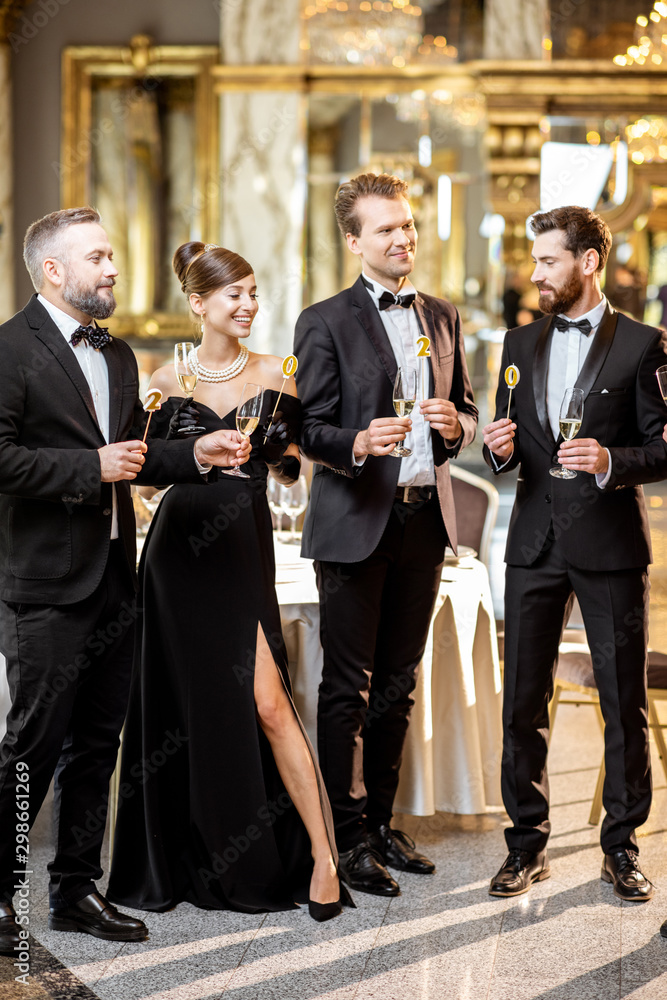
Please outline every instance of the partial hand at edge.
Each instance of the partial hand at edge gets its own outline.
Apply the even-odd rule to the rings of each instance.
[[[412,421],[408,418],[389,417],[373,419],[366,430],[359,432],[355,439],[353,449],[354,457],[358,459],[366,455],[385,456],[392,451],[396,443],[405,439],[406,435],[412,428]]]
[[[421,412],[430,425],[432,430],[437,430],[446,442],[457,442],[463,432],[458,417],[458,411],[453,401],[437,398],[431,398],[420,402],[420,408]]]
[[[514,448],[514,438],[517,425],[507,418],[502,418],[487,425],[483,429],[483,440],[489,451],[502,461],[505,462],[512,456]]]
[[[573,471],[581,471],[593,474],[603,474],[608,471],[609,463],[609,456],[606,449],[599,444],[596,439],[576,439],[561,442],[558,454],[558,460],[564,467]]]
[[[118,442],[104,446],[98,450],[100,462],[101,482],[115,482],[134,479],[141,469],[145,461],[144,457],[147,447],[145,443],[138,439],[132,441]]]
[[[212,465],[222,467],[238,466],[247,462],[251,451],[251,445],[235,430],[219,430],[195,439],[194,450],[195,457],[201,466]]]

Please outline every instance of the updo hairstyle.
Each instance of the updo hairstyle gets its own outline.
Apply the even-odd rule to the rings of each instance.
[[[194,293],[203,297],[221,288],[239,281],[253,273],[253,269],[247,261],[235,252],[216,246],[205,249],[205,243],[192,241],[178,247],[172,259],[172,267],[181,284],[181,289],[187,297]]]

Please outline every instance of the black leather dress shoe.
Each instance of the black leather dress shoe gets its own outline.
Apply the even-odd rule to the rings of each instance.
[[[142,941],[148,937],[148,931],[144,923],[121,913],[100,894],[93,892],[78,902],[61,908],[50,908],[48,925],[51,930],[82,932],[107,940],[132,941]]]
[[[339,873],[341,878],[352,888],[360,891],[382,896],[396,896],[400,894],[400,888],[384,866],[382,857],[368,841],[364,841],[350,850],[339,854]]]
[[[383,824],[379,829],[369,835],[369,842],[383,858],[384,864],[398,870],[421,874],[431,874],[435,872],[435,864],[415,849],[415,843],[406,833]]]
[[[535,881],[541,881],[550,877],[550,869],[546,850],[541,852],[532,852],[520,849],[511,849],[505,861],[491,882],[489,891],[491,895],[507,897],[514,896],[527,892]]]
[[[9,902],[0,902],[0,955],[9,955],[15,957],[17,948],[20,942],[19,935],[19,929],[15,919],[16,915],[13,905]]]
[[[640,870],[638,863],[638,856],[636,852],[624,849],[610,855],[605,854],[600,877],[605,881],[613,884],[615,896],[627,901],[647,901],[652,897],[654,890],[653,886]]]

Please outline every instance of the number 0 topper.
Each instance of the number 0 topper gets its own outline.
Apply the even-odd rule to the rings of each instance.
[[[298,366],[298,361],[295,355],[290,355],[285,357],[282,363],[283,382],[270,419],[268,428],[263,440],[264,445],[268,437],[268,432],[273,424],[274,418],[287,380],[296,373]]]
[[[507,419],[509,419],[512,394],[512,390],[519,383],[520,377],[520,373],[518,367],[515,365],[510,365],[505,370],[504,376],[506,383],[509,388],[509,392],[507,414]]]
[[[161,408],[161,402],[163,395],[161,391],[156,389],[152,389],[147,392],[143,406],[145,411],[148,412],[148,418],[144,434],[142,441],[145,443],[152,415],[153,412]]]

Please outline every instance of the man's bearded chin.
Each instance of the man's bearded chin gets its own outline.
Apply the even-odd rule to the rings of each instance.
[[[546,297],[540,292],[538,307],[543,313],[552,314],[567,314],[583,295],[583,283],[579,274],[574,270],[564,285],[557,289],[553,289],[553,296]]]
[[[70,283],[63,290],[63,299],[70,305],[86,315],[97,320],[103,320],[109,318],[113,313],[116,307],[116,301],[112,291],[106,296],[101,296],[97,290],[85,289]]]

